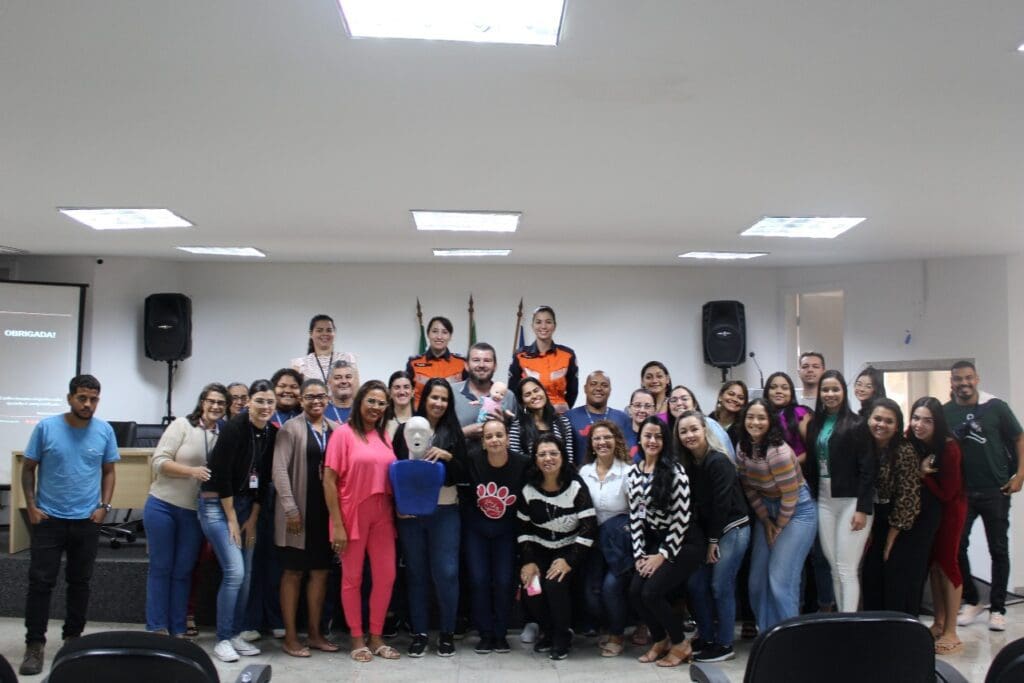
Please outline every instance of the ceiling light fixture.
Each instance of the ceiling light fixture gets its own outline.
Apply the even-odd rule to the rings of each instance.
[[[520,212],[455,211],[435,211],[411,210],[412,216],[417,229],[423,231],[467,231],[490,232],[515,232],[518,227],[521,216]]]
[[[862,217],[773,217],[765,216],[753,226],[742,232],[741,236],[783,237],[798,238],[834,238],[866,220]]]
[[[693,251],[682,254],[678,254],[678,258],[706,259],[711,260],[745,260],[768,255],[768,252],[736,252],[714,251]]]
[[[558,43],[565,0],[337,0],[350,36],[357,38],[392,38],[554,46]]]
[[[442,249],[437,248],[433,249],[433,256],[444,257],[478,257],[497,256],[501,257],[508,256],[512,250],[508,249],[478,249],[462,248]]]
[[[102,209],[58,208],[61,213],[95,230],[121,230],[179,228],[192,227],[193,224],[169,210],[161,208],[110,208]]]
[[[229,256],[244,257],[252,257],[265,258],[266,254],[259,250],[253,247],[218,247],[196,246],[179,246],[175,248],[192,254],[205,255]]]

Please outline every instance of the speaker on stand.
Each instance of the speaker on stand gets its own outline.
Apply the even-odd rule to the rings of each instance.
[[[173,421],[172,406],[173,374],[177,363],[190,357],[192,348],[191,333],[191,299],[181,293],[158,293],[149,295],[145,300],[144,327],[144,342],[145,354],[149,359],[168,362],[167,413],[163,419],[165,425]]]
[[[721,369],[723,384],[726,380],[729,369],[744,362],[746,357],[745,305],[738,301],[720,300],[705,303],[702,310],[702,333],[704,357],[705,363]]]

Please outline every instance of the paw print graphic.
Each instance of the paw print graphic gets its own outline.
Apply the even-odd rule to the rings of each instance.
[[[511,493],[506,486],[497,486],[495,482],[489,482],[485,484],[478,484],[476,491],[478,506],[485,516],[491,519],[502,519],[507,509],[515,504],[517,496]]]

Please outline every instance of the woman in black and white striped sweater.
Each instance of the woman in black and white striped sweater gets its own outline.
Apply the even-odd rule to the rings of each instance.
[[[705,554],[704,538],[697,525],[691,525],[691,506],[689,478],[669,447],[670,437],[668,426],[654,415],[641,422],[639,433],[639,454],[643,456],[627,473],[627,487],[630,506],[630,524],[636,571],[630,585],[629,593],[635,608],[647,624],[654,642],[649,651],[638,659],[642,662],[657,662],[657,666],[672,667],[687,661],[691,654],[690,644],[686,641],[681,621],[673,612],[667,596],[673,589],[685,584],[690,576],[699,566]]]
[[[563,659],[567,656],[571,638],[571,578],[581,569],[597,535],[596,513],[587,486],[576,474],[566,455],[565,445],[557,437],[548,434],[539,436],[535,443],[533,462],[527,472],[522,494],[517,504],[517,514],[520,524],[519,543],[521,564],[520,577],[526,598],[525,602],[534,620],[540,625],[544,635],[534,646],[536,652],[550,651],[550,659]]]

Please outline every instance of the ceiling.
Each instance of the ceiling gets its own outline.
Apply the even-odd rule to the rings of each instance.
[[[4,0],[0,5],[0,243],[38,254],[123,255],[194,261],[174,245],[253,245],[278,262],[436,262],[431,247],[510,247],[513,254],[500,263],[671,265],[687,250],[768,250],[771,254],[741,267],[840,263],[1024,251],[1024,52],[1024,4],[1018,0],[800,1],[567,0],[560,45],[556,48],[348,38],[334,0],[121,0]],[[58,214],[56,207],[167,206],[196,224],[189,230],[94,232]],[[408,209],[522,210],[522,225],[516,235],[416,234]],[[763,215],[853,215],[869,219],[836,240],[783,240],[737,236]]]

